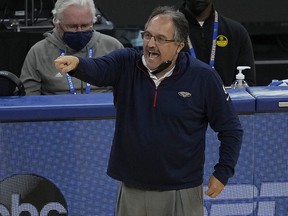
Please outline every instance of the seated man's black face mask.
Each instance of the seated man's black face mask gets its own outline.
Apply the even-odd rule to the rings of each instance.
[[[184,1],[186,2],[186,7],[196,16],[200,15],[208,6],[211,2],[213,0],[188,0]]]
[[[78,51],[84,48],[91,39],[91,38],[93,34],[92,30],[84,32],[64,32],[63,37],[63,41],[71,48],[76,51]]]

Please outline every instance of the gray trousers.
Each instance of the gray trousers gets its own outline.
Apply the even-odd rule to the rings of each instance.
[[[204,212],[203,203],[204,203],[203,196],[203,185],[193,188],[179,190],[163,191],[149,191],[126,186],[125,183],[121,183],[119,188],[115,215],[118,216],[203,216]]]

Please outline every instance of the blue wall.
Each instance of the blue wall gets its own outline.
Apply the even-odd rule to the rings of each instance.
[[[118,182],[106,176],[106,170],[113,134],[115,121],[113,117],[111,94],[105,103],[104,96],[70,96],[62,96],[41,97],[5,98],[0,100],[0,156],[1,160],[0,167],[0,190],[6,179],[15,174],[36,174],[45,178],[54,183],[62,193],[67,203],[69,216],[113,216],[116,199]],[[231,92],[232,99],[239,112],[244,111],[239,116],[244,129],[244,138],[239,160],[236,169],[236,174],[229,182],[224,191],[215,200],[205,196],[205,215],[214,216],[234,215],[277,216],[287,215],[288,209],[288,162],[287,158],[288,152],[287,144],[288,136],[288,108],[280,109],[275,107],[275,112],[264,110],[257,112],[257,108],[262,109],[260,101],[270,100],[272,105],[278,99],[270,95],[267,97],[252,91],[251,92],[259,102],[251,105],[256,106],[256,111],[247,112],[248,100],[238,98]],[[219,142],[215,133],[209,128],[207,134],[207,142],[205,174],[205,187],[218,157],[218,150]],[[33,118],[33,110],[35,119],[17,121],[25,112],[29,118]],[[6,196],[0,193],[0,213],[2,200]],[[285,89],[284,94],[284,101],[288,101],[288,95]],[[86,120],[83,116],[86,112],[90,113]],[[100,109],[108,111],[107,117]],[[52,113],[49,121],[46,113]],[[97,110],[96,105],[99,109],[94,115],[92,110]],[[70,99],[64,102],[63,97]],[[97,112],[101,115],[97,119]],[[58,116],[55,120],[52,116]],[[83,98],[79,102],[79,97]],[[61,119],[62,114],[65,118]]]

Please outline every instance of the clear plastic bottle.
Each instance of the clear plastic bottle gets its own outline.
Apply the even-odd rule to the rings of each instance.
[[[237,69],[239,71],[237,75],[236,74],[236,79],[231,86],[232,89],[244,89],[248,87],[249,87],[246,81],[245,80],[245,75],[241,72],[246,69],[250,69],[252,67],[248,66],[238,66]]]

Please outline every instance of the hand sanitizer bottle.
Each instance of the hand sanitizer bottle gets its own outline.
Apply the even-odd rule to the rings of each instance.
[[[245,80],[245,75],[241,72],[246,69],[250,69],[252,67],[248,66],[238,66],[237,69],[239,71],[237,75],[236,74],[236,79],[231,86],[232,89],[244,89],[248,87],[249,87]]]

